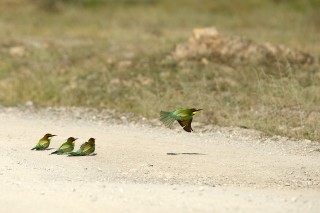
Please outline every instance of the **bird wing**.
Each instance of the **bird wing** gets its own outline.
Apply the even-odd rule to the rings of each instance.
[[[192,119],[190,120],[181,120],[183,121],[180,120],[178,121],[181,126],[182,126],[185,131],[189,132],[193,131],[192,127],[191,126]]]
[[[94,147],[89,144],[88,144],[84,147],[83,151],[86,155],[90,154],[94,151]]]
[[[48,145],[49,141],[45,139],[41,139],[38,144],[38,145],[42,147],[46,147]]]
[[[36,147],[41,148],[39,149],[44,149],[48,147],[50,142],[48,141],[50,140],[42,139],[38,142],[38,143]]]
[[[69,152],[73,150],[72,144],[65,142],[67,143],[62,144],[58,150],[64,152]]]
[[[87,142],[83,143],[80,147],[80,151],[81,149],[83,152],[83,150],[88,143],[89,142]]]

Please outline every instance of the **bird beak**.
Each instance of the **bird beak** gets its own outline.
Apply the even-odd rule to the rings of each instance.
[[[197,115],[199,110],[200,111],[203,109],[196,109],[193,113],[193,115]]]
[[[58,136],[56,135],[51,135],[51,137]]]
[[[73,139],[75,140],[79,139],[77,138]]]

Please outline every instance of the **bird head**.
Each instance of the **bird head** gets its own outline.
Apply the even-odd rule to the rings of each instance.
[[[201,109],[192,108],[190,109],[193,115],[195,115],[199,113],[197,112],[203,110]]]
[[[79,138],[69,137],[67,140],[67,142],[73,142]]]
[[[89,144],[95,144],[95,138],[90,138],[88,141]]]
[[[49,139],[50,139],[55,136],[57,136],[49,133],[48,133],[46,134],[45,134],[44,138]]]

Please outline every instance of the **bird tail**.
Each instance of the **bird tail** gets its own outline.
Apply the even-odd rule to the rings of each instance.
[[[50,155],[54,154],[58,154],[58,151],[55,151],[50,154]]]
[[[168,112],[162,111],[160,113],[160,119],[165,126],[171,128],[172,128],[172,126],[175,120],[176,120],[174,116],[173,117],[172,112]]]
[[[37,148],[35,147],[30,150],[35,150]]]

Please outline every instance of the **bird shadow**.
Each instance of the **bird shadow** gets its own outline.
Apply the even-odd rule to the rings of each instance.
[[[167,153],[167,155],[205,155],[207,154],[201,153]]]
[[[88,155],[84,155],[80,156],[82,155],[77,156],[69,155],[66,157],[92,157],[97,155],[97,153],[93,153],[93,154]]]

